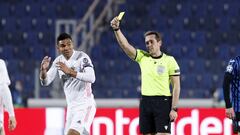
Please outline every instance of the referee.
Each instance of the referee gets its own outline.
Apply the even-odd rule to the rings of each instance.
[[[175,121],[177,117],[177,104],[179,99],[180,89],[180,70],[178,65],[174,58],[174,57],[165,54],[160,50],[162,43],[162,38],[160,33],[153,31],[149,31],[144,34],[146,47],[148,51],[147,52],[139,49],[136,49],[130,44],[121,31],[119,26],[120,22],[116,16],[111,22],[111,27],[112,27],[117,40],[120,46],[124,51],[130,58],[138,63],[141,69],[141,80],[142,78],[141,93],[142,97],[140,103],[140,132],[145,135],[154,135],[152,134],[161,135],[169,135],[171,131],[171,121]],[[170,90],[170,83],[172,86],[172,93]]]
[[[223,84],[223,88],[224,98],[226,106],[226,116],[231,119],[233,120],[233,129],[234,133],[238,133],[238,135],[240,135],[239,123],[240,119],[240,56],[238,56],[230,60],[226,68],[224,78]]]

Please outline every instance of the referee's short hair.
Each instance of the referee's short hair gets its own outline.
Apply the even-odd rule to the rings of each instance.
[[[148,36],[149,35],[155,35],[155,37],[157,41],[161,41],[162,39],[162,34],[156,31],[147,31],[146,33],[145,31],[144,37]]]

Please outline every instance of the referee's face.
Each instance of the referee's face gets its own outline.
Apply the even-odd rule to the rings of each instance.
[[[60,54],[61,54],[67,59],[68,59],[72,56],[73,52],[73,43],[71,39],[63,39],[65,40],[60,40],[58,43],[57,48]]]
[[[158,54],[160,52],[161,42],[162,41],[158,41],[157,42],[156,37],[153,33],[152,35],[149,35],[145,37],[145,41],[146,47],[148,51],[150,54],[150,55],[154,56]]]

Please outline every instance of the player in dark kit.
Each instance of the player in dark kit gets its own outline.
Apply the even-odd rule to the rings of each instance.
[[[238,133],[238,135],[240,135],[240,131],[239,124],[238,124],[240,120],[240,56],[238,56],[233,59],[230,60],[226,68],[225,75],[224,74],[223,88],[224,98],[226,106],[226,116],[231,119],[233,120],[233,129],[234,133]]]

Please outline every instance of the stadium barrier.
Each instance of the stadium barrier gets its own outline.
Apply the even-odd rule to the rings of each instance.
[[[226,135],[232,135],[232,130],[231,121],[225,117],[225,109],[221,108],[179,108],[179,116],[176,122],[172,123],[172,135],[207,135],[211,134]],[[63,135],[64,125],[66,113],[66,108],[58,108],[50,107],[48,108],[35,108],[19,109],[21,108],[15,110],[18,124],[16,130],[10,133],[6,130],[6,135]],[[138,112],[138,108],[98,108],[95,118],[91,127],[91,135],[139,135],[139,126],[138,119],[139,121]],[[5,130],[7,127],[7,116],[5,113]]]
[[[106,107],[117,108],[122,107],[127,108],[138,107],[139,105],[139,99],[135,99],[131,98],[132,99],[128,99],[124,98],[126,99],[96,99],[96,103],[98,108]],[[215,100],[211,99],[180,99],[179,102],[178,106],[181,107],[199,107],[210,108],[214,106],[215,107],[224,107],[224,103],[222,102],[218,103],[218,101],[216,104]],[[32,99],[28,99],[28,107],[66,107],[66,103],[65,99],[42,99],[30,98]]]

